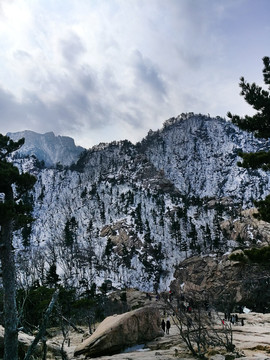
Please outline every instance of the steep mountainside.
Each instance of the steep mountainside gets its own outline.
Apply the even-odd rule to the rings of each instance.
[[[44,161],[46,166],[52,166],[60,162],[63,165],[70,165],[77,161],[84,148],[79,146],[75,146],[74,140],[72,138],[65,136],[55,136],[53,132],[49,132],[44,134],[39,134],[35,132],[27,130],[28,131],[24,131],[13,133],[9,133],[6,135],[15,141],[25,137],[25,143],[20,150],[17,151],[17,154],[21,156],[30,155],[35,155],[39,161]]]
[[[238,156],[239,151],[255,151],[269,148],[270,144],[263,139],[254,139],[253,134],[245,133],[235,126],[221,118],[212,119],[206,116],[194,116],[190,114],[184,114],[175,118],[170,119],[165,122],[162,130],[155,132],[150,132],[146,138],[141,143],[147,157],[157,169],[162,169],[166,177],[174,183],[181,193],[188,196],[192,195],[198,197],[215,197],[220,198],[226,196],[240,199],[245,202],[249,202],[253,197],[258,198],[265,195],[264,193],[269,184],[269,176],[261,171],[250,171],[236,166],[236,160],[240,160]]]
[[[212,119],[201,115],[185,114],[165,122],[163,129],[156,132],[150,131],[147,137],[135,146],[127,141],[102,144],[84,152],[76,165],[64,170],[36,168],[34,159],[14,159],[19,166],[34,173],[38,179],[32,197],[36,221],[22,232],[23,246],[18,233],[16,246],[22,250],[18,254],[21,281],[31,283],[37,281],[42,284],[46,282],[48,271],[55,263],[62,282],[67,286],[79,286],[82,292],[90,289],[93,283],[99,284],[108,279],[118,286],[137,287],[143,290],[166,289],[173,278],[175,269],[180,262],[193,255],[223,253],[238,246],[237,241],[220,225],[226,221],[238,218],[240,208],[251,206],[252,200],[264,197],[269,187],[269,175],[260,171],[250,171],[237,166],[239,150],[247,151],[261,149],[267,145],[222,119]]]

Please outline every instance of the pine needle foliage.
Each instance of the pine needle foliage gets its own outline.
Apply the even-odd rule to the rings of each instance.
[[[265,85],[269,88],[266,90],[254,83],[250,84],[241,76],[239,85],[242,89],[240,95],[243,96],[246,102],[253,107],[256,112],[254,116],[245,115],[243,118],[238,115],[234,115],[228,112],[228,116],[232,121],[236,125],[243,130],[253,133],[255,137],[259,138],[268,139],[270,138],[270,58],[265,56],[262,60],[263,60],[264,67],[262,71]],[[258,169],[260,168],[266,171],[270,171],[270,151],[266,150],[267,151],[262,151],[246,153],[242,152],[238,154],[242,157],[243,161],[238,163],[238,165],[245,168]],[[264,200],[255,202],[255,206],[257,206],[258,210],[257,218],[265,221],[270,222],[270,195]]]

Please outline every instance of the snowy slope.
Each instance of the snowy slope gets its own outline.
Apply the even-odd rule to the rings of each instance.
[[[99,145],[83,153],[77,165],[68,170],[44,169],[33,168],[33,160],[16,159],[17,165],[35,173],[38,179],[33,194],[35,220],[29,239],[24,238],[24,248],[21,242],[21,236],[17,236],[17,247],[23,250],[18,253],[20,266],[21,281],[45,283],[46,272],[52,263],[57,263],[57,271],[64,285],[69,286],[80,286],[82,291],[90,288],[92,283],[100,284],[106,279],[112,280],[115,285],[137,287],[144,290],[161,289],[167,288],[173,276],[175,267],[184,259],[195,254],[208,254],[227,251],[238,244],[221,231],[220,223],[225,219],[238,216],[238,209],[252,204],[252,199],[259,199],[265,195],[269,186],[269,175],[260,171],[249,171],[237,166],[239,150],[248,151],[264,148],[265,144],[220,118],[212,119],[201,115],[185,114],[165,122],[163,129],[156,132],[150,132],[142,142],[134,145],[127,141]]]

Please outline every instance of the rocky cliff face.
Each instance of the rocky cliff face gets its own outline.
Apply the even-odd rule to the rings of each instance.
[[[269,311],[269,266],[250,262],[245,263],[230,259],[230,255],[225,255],[221,257],[217,256],[194,257],[183,261],[177,269],[175,273],[175,280],[171,283],[171,288],[174,294],[180,296],[188,295],[188,299],[202,299],[207,301],[211,304],[218,303],[220,309],[234,311],[235,304],[239,304],[246,306],[254,311]],[[233,253],[241,253],[241,250],[237,250]]]
[[[263,246],[270,246],[270,224],[264,221],[258,220],[253,216],[258,211],[254,208],[253,208],[240,211],[238,219],[230,218],[225,221],[221,223],[222,231],[226,233],[242,247]]]
[[[84,149],[79,146],[75,146],[74,140],[72,138],[65,136],[55,136],[53,132],[49,132],[44,134],[39,134],[35,132],[27,130],[22,132],[10,133],[6,134],[15,141],[25,137],[25,144],[17,151],[17,155],[22,156],[31,155],[35,155],[39,161],[44,161],[46,166],[53,166],[60,162],[63,165],[70,165],[78,160],[79,156]]]
[[[187,114],[166,121],[162,130],[151,132],[136,146],[127,141],[99,145],[83,153],[77,164],[69,169],[38,169],[33,159],[14,159],[18,166],[35,174],[38,179],[31,199],[34,205],[35,222],[16,237],[16,246],[22,250],[18,253],[21,281],[45,283],[47,271],[52,264],[57,264],[57,272],[65,286],[80,286],[82,292],[88,290],[93,282],[100,284],[107,278],[120,287],[136,287],[143,290],[164,289],[168,288],[178,264],[190,256],[223,253],[238,246],[237,239],[220,224],[240,218],[239,211],[252,205],[252,200],[264,197],[269,190],[269,175],[260,171],[250,171],[237,167],[238,150],[247,151],[261,149],[269,145],[241,131],[230,123],[220,118],[212,119],[201,115]]]

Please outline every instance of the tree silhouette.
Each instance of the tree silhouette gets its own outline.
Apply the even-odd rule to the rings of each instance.
[[[253,107],[256,111],[255,115],[251,116],[245,115],[244,118],[237,115],[232,115],[229,111],[227,115],[235,125],[242,129],[254,133],[255,137],[259,138],[270,139],[270,91],[269,93],[270,87],[270,57],[264,57],[263,59],[264,67],[262,71],[263,72],[264,82],[268,86],[268,90],[266,90],[254,83],[251,84],[245,81],[244,77],[241,77],[239,85],[242,89],[240,94],[243,96],[247,103]],[[264,170],[270,170],[270,151],[259,151],[257,152],[243,153],[238,154],[242,157],[243,162],[237,164],[241,167],[256,169],[261,168]],[[268,195],[265,200],[254,202],[258,209],[258,214],[253,215],[262,220],[270,222],[270,195]]]
[[[33,220],[31,216],[31,205],[26,202],[24,196],[33,186],[36,180],[33,176],[27,173],[20,173],[17,167],[8,161],[11,154],[18,149],[24,144],[24,139],[15,142],[8,137],[0,134],[0,192],[3,196],[3,200],[0,204],[0,224],[1,228],[0,235],[0,256],[2,267],[2,275],[4,294],[4,321],[5,327],[4,350],[4,360],[18,360],[18,320],[16,302],[16,273],[13,244],[13,231],[22,227]]]

